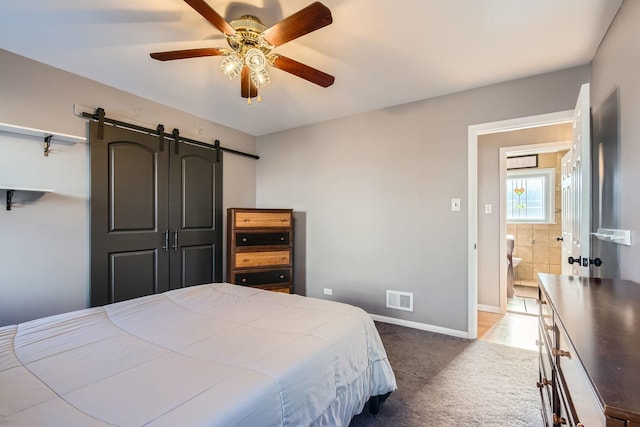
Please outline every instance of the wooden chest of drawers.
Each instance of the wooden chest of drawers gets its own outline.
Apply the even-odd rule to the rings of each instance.
[[[540,390],[543,417],[546,426],[573,426],[640,427],[640,316],[640,286],[630,281],[541,274],[539,285],[539,341],[540,357],[538,386]]]
[[[293,241],[293,211],[289,209],[265,209],[229,208],[227,213],[227,282],[236,284],[289,293],[293,293],[293,265],[292,261]]]

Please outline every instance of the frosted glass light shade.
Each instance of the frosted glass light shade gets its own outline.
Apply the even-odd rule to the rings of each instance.
[[[253,71],[257,72],[265,69],[266,63],[266,58],[263,52],[256,48],[250,48],[245,54],[245,61],[248,67]]]
[[[251,71],[251,79],[254,85],[259,88],[269,83],[270,81],[270,76],[266,69],[262,68],[264,69],[257,71]]]
[[[243,66],[243,62],[241,58],[237,55],[233,54],[225,57],[222,61],[220,65],[220,69],[222,69],[225,75],[231,80],[237,78],[242,70]]]

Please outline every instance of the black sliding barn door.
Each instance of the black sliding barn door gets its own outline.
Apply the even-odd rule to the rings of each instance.
[[[190,285],[220,281],[222,258],[221,162],[216,163],[216,151],[186,144],[180,144],[167,140],[161,143],[159,137],[107,125],[103,127],[103,137],[98,139],[98,124],[90,121],[91,168],[91,306],[98,306]]]
[[[221,281],[222,277],[222,200],[221,196],[222,165],[216,162],[216,151],[187,144],[179,144],[178,155],[173,148],[170,164],[170,238],[172,254],[170,258],[170,288],[174,288]]]

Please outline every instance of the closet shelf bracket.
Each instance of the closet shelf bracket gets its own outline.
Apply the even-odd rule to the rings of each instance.
[[[52,189],[44,188],[24,188],[11,185],[1,184],[0,186],[0,190],[6,190],[6,211],[12,210],[13,198],[15,192],[20,191],[36,193],[52,193],[53,191]]]
[[[6,193],[6,210],[11,210],[12,199],[14,191],[15,190],[7,190]]]

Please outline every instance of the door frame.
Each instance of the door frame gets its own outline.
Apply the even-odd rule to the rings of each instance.
[[[468,338],[473,339],[477,338],[478,280],[478,255],[477,250],[478,210],[477,199],[478,187],[477,164],[479,136],[487,134],[572,122],[574,110],[566,110],[558,112],[524,117],[519,118],[473,125],[468,126],[468,225],[468,315]],[[506,254],[506,231],[501,229],[500,244],[502,253]]]
[[[500,157],[499,161],[500,177],[499,185],[500,197],[500,205],[499,217],[500,227],[499,260],[505,260],[507,255],[506,240],[506,202],[505,198],[506,190],[507,168],[507,157],[511,155],[538,154],[553,152],[566,149],[571,149],[572,144],[571,140],[562,141],[502,147],[499,148]],[[505,313],[507,308],[507,265],[503,262],[500,263],[499,286],[500,291],[499,295],[500,313]]]

